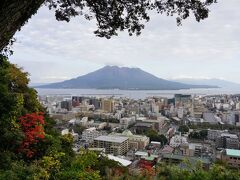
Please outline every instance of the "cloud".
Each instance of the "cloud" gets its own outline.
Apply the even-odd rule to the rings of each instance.
[[[168,78],[181,75],[197,77],[223,77],[230,80],[240,82],[239,69],[240,64],[239,60],[240,50],[240,21],[239,0],[229,0],[227,1],[220,1],[215,5],[211,7],[211,12],[208,19],[207,19],[198,24],[193,18],[183,21],[183,26],[177,27],[175,18],[152,13],[151,21],[147,24],[140,37],[129,37],[126,32],[121,32],[118,36],[114,37],[109,40],[97,37],[92,33],[96,28],[95,22],[85,20],[81,17],[74,18],[70,23],[56,21],[53,12],[43,6],[39,11],[22,29],[16,36],[18,42],[14,46],[14,54],[11,58],[11,61],[20,65],[30,72],[32,81],[46,80],[41,77],[50,77],[54,75],[61,77],[75,77],[97,69],[105,65],[114,65],[134,67],[139,67],[162,78]]]
[[[117,62],[107,62],[103,65],[108,66],[116,66],[123,67],[125,65],[123,63]]]

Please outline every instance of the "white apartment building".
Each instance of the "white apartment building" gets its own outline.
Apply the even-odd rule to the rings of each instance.
[[[93,127],[97,129],[104,129],[105,126],[106,128],[107,124],[106,122],[94,122],[94,120],[90,120],[92,121],[88,121],[87,126],[88,128],[92,128]]]
[[[124,129],[127,129],[129,125],[133,124],[135,121],[135,117],[123,117],[125,118],[121,118],[120,121],[120,127]]]
[[[88,122],[88,117],[83,117],[80,122],[80,123],[82,126],[86,126]]]
[[[172,137],[170,141],[170,146],[174,148],[178,147],[182,144],[185,143],[183,144],[188,143],[187,140],[187,138],[183,136],[177,135],[176,135]]]
[[[92,143],[94,140],[96,138],[104,134],[102,133],[104,132],[98,131],[97,131],[95,127],[90,128],[86,129],[82,132],[82,139],[89,143]]]
[[[129,139],[128,137],[112,136],[100,136],[94,139],[94,147],[99,148],[105,148],[105,152],[108,154],[119,155],[123,155],[127,153],[129,149]]]
[[[110,136],[114,136],[125,137],[129,138],[129,148],[132,149],[143,149],[148,145],[150,141],[149,137],[142,135],[136,135],[132,134],[130,130],[126,130],[121,133],[112,133],[108,135]]]

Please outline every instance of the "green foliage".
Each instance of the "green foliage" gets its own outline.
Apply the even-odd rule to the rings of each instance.
[[[71,162],[69,166],[67,166],[57,174],[57,179],[63,179],[61,180],[70,179],[77,179],[96,180],[101,179],[100,174],[99,176],[99,171],[93,170],[92,168],[98,161],[97,155],[93,152],[89,151],[80,151],[80,154],[76,156],[76,158]]]
[[[71,128],[73,129],[75,133],[82,134],[82,132],[87,128],[81,125],[75,124],[77,125],[75,125]]]
[[[138,0],[132,1],[97,1],[97,3],[93,1],[81,1],[81,3],[71,0],[67,1],[47,0],[47,5],[48,3],[50,9],[55,9],[55,13],[57,20],[65,21],[69,22],[72,17],[79,15],[83,15],[87,20],[91,20],[95,17],[97,21],[98,29],[94,32],[100,37],[104,37],[109,38],[114,35],[117,35],[117,31],[122,31],[126,29],[130,35],[137,34],[135,35],[140,35],[141,31],[144,27],[144,23],[150,20],[149,14],[148,14],[150,10],[154,10],[162,14],[171,15],[176,15],[178,25],[180,25],[182,20],[188,18],[191,13],[195,16],[196,20],[199,21],[208,17],[208,6],[215,2],[214,0],[209,0],[205,2],[200,0],[188,1],[174,1],[170,0],[164,1],[142,1]]]
[[[155,169],[155,175],[151,176],[147,175],[143,177],[140,173],[140,175],[128,175],[127,179],[135,179],[150,180],[154,179],[163,180],[236,180],[240,179],[240,172],[236,170],[231,169],[227,169],[226,167],[219,165],[214,165],[208,170],[204,169],[201,163],[197,163],[194,167],[189,162],[185,161],[186,166],[185,168],[181,168],[178,166],[170,165],[164,164],[166,163],[158,164],[157,165]]]
[[[33,89],[28,87],[28,82],[27,73],[22,72],[22,69],[18,68],[16,65],[10,64],[4,56],[0,56],[0,141],[1,139],[0,148],[0,179],[26,179],[27,176],[30,179],[43,178],[47,179],[53,177],[57,170],[53,170],[53,168],[58,169],[68,165],[74,157],[74,154],[72,148],[72,136],[61,136],[53,127],[55,123],[45,112],[44,118],[45,122],[44,126],[45,132],[45,137],[43,140],[33,144],[34,149],[38,149],[36,156],[31,159],[24,159],[18,151],[20,145],[24,139],[24,135],[19,123],[19,118],[27,113],[45,111],[38,101],[36,91]],[[62,154],[61,158],[56,158],[56,156],[60,157],[59,154]]]
[[[6,158],[6,160],[8,163],[8,159],[15,159],[16,157],[15,151],[19,146],[23,138],[23,134],[18,123],[18,118],[26,113],[30,113],[36,111],[40,108],[40,104],[37,100],[36,92],[34,93],[32,89],[27,86],[28,82],[27,73],[22,72],[22,70],[15,65],[9,63],[4,56],[0,55],[0,137],[1,141],[0,146],[0,157]],[[7,167],[11,164],[2,164],[1,162],[0,167]],[[32,99],[30,102],[26,96],[30,97]],[[8,158],[3,154],[9,154]],[[1,161],[5,161],[5,159],[1,159]]]
[[[186,133],[190,131],[189,130],[188,126],[184,125],[180,125],[178,129],[178,131],[182,133]]]
[[[205,123],[201,123],[197,125],[191,124],[190,123],[189,128],[194,129],[209,129],[222,130],[226,130],[226,129],[228,130],[237,132],[240,131],[240,127],[234,126],[236,125],[225,124],[221,125],[223,124],[215,124]]]
[[[117,35],[119,31],[127,30],[130,36],[134,34],[140,35],[145,26],[144,24],[150,20],[150,11],[155,11],[160,14],[164,14],[168,16],[172,16],[176,17],[177,24],[180,25],[182,20],[187,18],[192,14],[198,22],[208,17],[209,9],[210,5],[216,2],[216,0],[189,0],[183,1],[177,0],[175,1],[171,0],[141,1],[143,0],[107,1],[102,0],[98,1],[90,0],[83,0],[79,1],[73,0],[20,0],[16,1],[10,0],[1,0],[0,17],[2,17],[0,25],[1,29],[0,38],[0,53],[8,54],[12,54],[11,46],[15,40],[13,37],[16,31],[18,31],[28,20],[33,14],[35,14],[44,2],[51,10],[55,10],[56,19],[62,21],[70,21],[71,18],[77,16],[82,16],[88,20],[96,19],[97,25],[97,30],[93,32],[98,36],[109,38],[112,36]],[[19,8],[21,9],[21,13],[19,13]]]
[[[110,168],[111,169],[119,168],[123,169],[123,167],[117,162],[113,160],[108,159],[107,157],[100,154],[99,156],[98,154],[98,159],[96,163],[94,164],[93,168],[94,170],[98,170],[99,171],[101,176],[104,177],[106,177]]]
[[[146,137],[147,135],[150,139],[150,141],[156,141],[161,142],[161,144],[162,146],[166,144],[167,143],[167,139],[163,134],[159,135],[157,132],[157,131],[150,129],[152,130],[148,130],[146,133]]]
[[[202,130],[198,131],[194,131],[189,134],[189,138],[195,139],[199,139],[202,140],[206,139],[208,134],[208,130]]]
[[[98,121],[104,122],[115,123],[119,123],[120,121],[118,119],[114,118],[106,118],[108,119],[104,118],[98,118]]]

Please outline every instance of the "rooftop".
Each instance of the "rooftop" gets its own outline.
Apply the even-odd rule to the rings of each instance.
[[[226,133],[222,133],[221,136],[222,137],[227,137],[231,138],[238,139],[238,136],[235,134]]]
[[[146,123],[137,123],[133,126],[136,127],[146,127],[151,128],[152,126],[152,124]]]
[[[124,130],[122,133],[122,135],[129,136],[133,136],[132,132],[129,130]]]
[[[240,150],[234,149],[226,149],[226,154],[229,156],[240,157]]]
[[[109,136],[103,136],[105,135],[101,136],[100,136],[94,139],[95,140],[101,141],[112,142],[121,143],[129,139],[127,138],[129,137],[115,136],[111,136],[113,135]]]
[[[160,121],[161,120],[153,119],[139,119],[139,118],[135,121],[139,122],[148,123],[159,123]]]
[[[189,143],[189,149],[194,149],[192,150],[196,149],[196,147],[202,148],[204,146],[202,144],[198,143]]]
[[[126,166],[125,167],[130,165],[132,162],[128,160],[121,158],[111,155],[107,155],[108,158],[115,161],[119,162],[122,166]]]
[[[161,142],[153,141],[151,141],[150,144],[161,145]]]
[[[148,156],[142,156],[141,158],[148,161],[152,161],[156,158],[158,158],[158,155],[152,155]]]
[[[174,154],[163,154],[163,156],[162,154],[163,158],[172,159],[180,160],[181,161],[185,159],[187,159],[191,161],[199,161],[205,164],[210,164],[210,159],[206,158],[202,158],[194,157],[187,156]]]
[[[86,131],[96,131],[96,128],[95,127],[91,127],[91,128],[86,129]]]
[[[149,154],[147,152],[139,151],[138,151],[134,154],[137,156],[147,156]]]

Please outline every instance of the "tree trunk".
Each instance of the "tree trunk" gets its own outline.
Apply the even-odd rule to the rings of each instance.
[[[44,0],[1,0],[0,7],[0,51],[2,51],[8,44],[11,38],[13,37],[17,30],[21,30],[20,29],[27,21],[32,15],[36,13],[40,6],[43,4]]]

